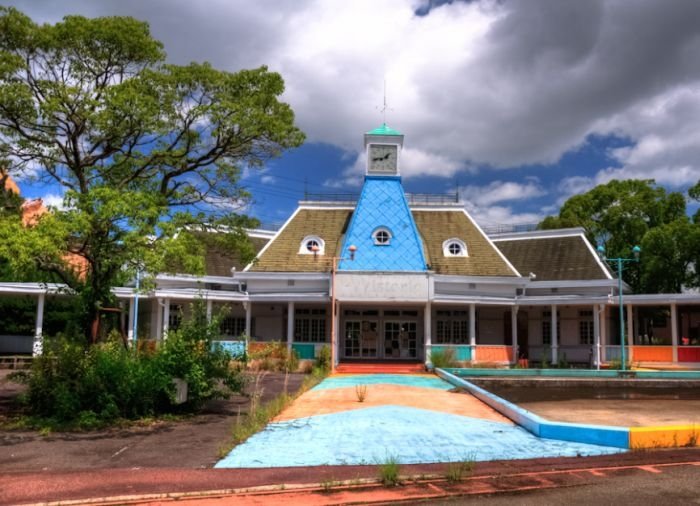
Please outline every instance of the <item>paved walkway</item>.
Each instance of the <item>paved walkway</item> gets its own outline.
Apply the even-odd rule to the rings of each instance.
[[[432,375],[344,375],[329,378],[296,400],[294,404],[263,430],[235,449],[215,466],[219,468],[252,468],[327,465],[356,465],[381,463],[391,459],[403,464],[412,464],[472,460],[478,461],[548,457],[601,455],[621,452],[616,448],[536,438],[468,394],[453,392],[451,385]],[[364,402],[359,402],[357,390],[365,389],[367,394]]]

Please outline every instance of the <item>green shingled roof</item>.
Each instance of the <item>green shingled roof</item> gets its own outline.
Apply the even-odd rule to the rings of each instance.
[[[460,209],[453,211],[412,211],[415,221],[423,240],[427,255],[426,261],[437,274],[476,276],[517,276],[486,237]],[[468,257],[445,257],[443,253],[443,244],[447,239],[458,238],[467,244]]]
[[[601,267],[592,251],[588,247],[582,236],[551,237],[495,240],[496,245],[519,271],[524,276],[531,272],[535,274],[537,281],[580,280],[607,279],[606,274]]]
[[[367,132],[367,135],[378,135],[395,136],[399,136],[404,135],[397,131],[391,128],[384,123],[379,127]]]
[[[335,209],[301,209],[259,257],[250,270],[255,271],[278,272],[321,272],[328,271],[330,267],[329,262],[323,258],[331,258],[338,254],[339,244],[345,232],[352,211]],[[303,239],[311,234],[320,237],[325,243],[325,254],[315,259],[313,255],[299,254],[300,245]]]
[[[486,237],[461,210],[451,211],[411,211],[422,239],[426,261],[437,274],[476,276],[517,276]],[[352,213],[350,210],[328,209],[301,209],[260,256],[250,270],[255,271],[280,272],[320,272],[328,270],[328,261],[314,260],[313,255],[298,254],[301,242],[306,236],[313,235],[321,237],[325,242],[325,257],[337,255]],[[469,257],[444,257],[442,247],[443,242],[451,238],[459,238],[466,243]]]

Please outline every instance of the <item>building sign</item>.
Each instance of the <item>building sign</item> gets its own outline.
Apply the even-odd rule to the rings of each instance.
[[[430,298],[430,278],[424,273],[417,274],[399,273],[394,274],[384,273],[362,274],[347,274],[339,273],[336,277],[335,287],[337,299],[343,301],[353,301],[357,300],[368,301],[420,301],[424,302]]]

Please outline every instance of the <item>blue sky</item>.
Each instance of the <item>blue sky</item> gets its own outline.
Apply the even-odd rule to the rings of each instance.
[[[457,188],[468,209],[483,227],[534,222],[556,211],[566,198],[616,178],[652,178],[670,190],[683,191],[700,179],[700,56],[700,2],[677,0],[588,0],[584,2],[491,0],[458,1],[384,0],[217,1],[155,0],[17,0],[9,2],[38,21],[55,22],[66,14],[99,15],[130,15],[149,22],[154,36],[164,42],[170,62],[208,61],[228,71],[265,65],[282,74],[287,85],[283,99],[291,104],[308,139],[305,145],[274,160],[259,172],[247,172],[243,182],[255,197],[249,212],[265,222],[285,221],[305,192],[358,192],[364,167],[362,133],[382,124],[381,105],[386,81],[387,123],[406,135],[401,165],[407,192],[454,192]],[[60,198],[56,188],[20,183],[24,194],[56,203]]]

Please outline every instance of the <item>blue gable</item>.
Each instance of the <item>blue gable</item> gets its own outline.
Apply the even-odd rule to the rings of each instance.
[[[363,188],[346,234],[342,250],[342,259],[338,269],[356,271],[427,271],[422,244],[402,187],[400,177],[366,176]],[[388,245],[376,245],[372,234],[380,227],[388,229],[392,235]],[[354,244],[357,248],[354,261],[349,261],[350,255],[348,247]]]

